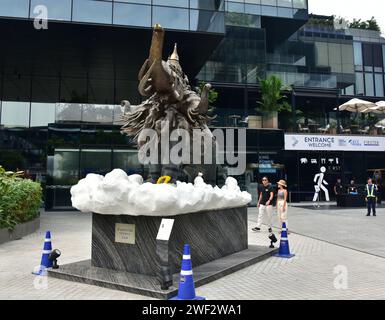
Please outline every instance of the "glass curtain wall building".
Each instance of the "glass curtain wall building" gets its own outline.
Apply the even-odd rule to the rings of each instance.
[[[242,186],[255,195],[257,183],[262,175],[268,175],[272,181],[289,177],[293,192],[305,193],[309,188],[298,161],[303,153],[285,151],[284,133],[318,133],[329,124],[338,123],[336,133],[346,129],[355,121],[350,114],[336,112],[335,107],[356,95],[374,101],[383,100],[384,90],[385,40],[377,33],[353,30],[340,30],[330,23],[330,17],[309,15],[306,0],[20,0],[1,0],[0,13],[0,36],[5,45],[0,52],[0,163],[11,170],[22,169],[33,178],[42,181],[46,191],[46,209],[60,209],[70,207],[69,187],[91,172],[103,174],[118,166],[130,174],[135,172],[146,175],[146,168],[138,163],[134,143],[119,133],[119,126],[114,124],[121,114],[120,101],[128,98],[133,105],[142,101],[137,91],[137,73],[148,53],[152,25],[159,23],[167,29],[164,57],[168,55],[176,41],[184,70],[195,86],[201,81],[211,82],[220,96],[214,106],[218,118],[211,122],[211,127],[228,128],[247,127],[247,172],[238,178]],[[257,102],[260,98],[259,80],[275,74],[291,89],[286,94],[294,112],[279,114],[279,129],[257,129],[251,127],[248,118],[256,115]],[[364,170],[363,166],[377,167],[378,154],[365,156],[360,168],[349,168],[349,153],[336,155],[347,163],[340,169],[348,176]],[[48,17],[48,29],[39,29],[43,17]]]

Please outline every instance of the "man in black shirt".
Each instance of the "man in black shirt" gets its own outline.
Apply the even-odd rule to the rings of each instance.
[[[341,180],[341,178],[338,178],[336,183],[334,187],[334,192],[336,196],[342,195],[343,193],[343,188]]]
[[[262,230],[261,228],[264,216],[267,215],[267,224],[269,228],[269,232],[272,233],[272,220],[273,208],[274,190],[269,181],[267,177],[262,178],[262,184],[259,188],[259,195],[258,206],[259,210],[257,226],[251,230],[255,232]]]

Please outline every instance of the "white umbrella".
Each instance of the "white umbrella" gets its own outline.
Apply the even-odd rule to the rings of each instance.
[[[339,106],[339,111],[359,112],[362,112],[369,108],[376,107],[376,106],[374,103],[367,101],[355,98]]]
[[[378,101],[374,107],[367,108],[367,109],[362,112],[365,113],[369,113],[384,114],[385,112],[385,101],[380,101],[379,103]]]
[[[380,121],[375,125],[375,127],[380,128],[385,128],[385,119],[384,119]]]

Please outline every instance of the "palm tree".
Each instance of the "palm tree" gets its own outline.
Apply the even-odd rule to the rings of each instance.
[[[260,80],[261,100],[262,101],[258,101],[259,107],[257,107],[257,111],[265,115],[268,115],[272,113],[284,111],[291,111],[291,105],[286,101],[287,97],[283,93],[284,90],[291,90],[291,88],[287,88],[283,86],[281,79],[276,76],[272,75],[267,78],[263,80]]]

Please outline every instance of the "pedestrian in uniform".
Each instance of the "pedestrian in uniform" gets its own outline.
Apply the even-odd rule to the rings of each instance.
[[[287,185],[285,180],[281,180],[276,184],[278,184],[277,201],[277,210],[279,221],[279,225],[281,229],[284,222],[286,223],[286,228],[287,226],[287,202],[288,196]]]
[[[257,225],[252,231],[257,232],[261,230],[262,223],[265,215],[267,219],[267,224],[269,228],[268,230],[271,234],[272,230],[272,224],[273,206],[274,194],[274,190],[267,177],[263,177],[262,184],[259,188],[259,194],[258,205],[259,211]]]
[[[370,177],[367,181],[366,190],[365,189],[366,194],[366,198],[367,206],[368,211],[367,216],[370,216],[371,212],[372,210],[373,212],[373,216],[376,216],[376,212],[377,192],[377,187],[374,183],[373,185],[373,181]]]

